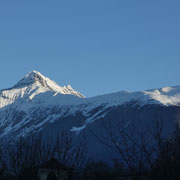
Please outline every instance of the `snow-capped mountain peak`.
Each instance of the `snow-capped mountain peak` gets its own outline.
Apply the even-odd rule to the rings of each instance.
[[[51,80],[48,78],[47,78],[40,73],[41,72],[35,71],[31,71],[33,72],[30,72],[14,86],[12,87],[16,88],[20,88],[21,87],[30,85],[34,83],[39,82],[42,86],[46,86],[50,83],[48,82],[52,82],[52,80]],[[58,86],[54,81],[53,84],[54,86]]]
[[[18,99],[25,100],[29,100],[33,99],[36,95],[41,94],[39,93],[51,92],[57,95],[57,94],[70,95],[76,96],[82,98],[84,98],[84,96],[80,93],[79,92],[74,90],[70,85],[62,87],[57,84],[57,83],[41,74],[41,73],[37,71],[33,71],[29,73],[22,79],[12,87],[8,89],[2,90],[0,92],[0,108],[1,108],[8,105],[13,103]]]
[[[34,86],[45,89],[49,91],[52,91],[63,94],[67,94],[74,95],[80,97],[85,97],[82,94],[74,90],[70,85],[62,87],[57,84],[57,83],[41,74],[41,73],[37,71],[33,71],[29,73],[14,86],[12,87],[15,88],[21,88],[29,86]]]

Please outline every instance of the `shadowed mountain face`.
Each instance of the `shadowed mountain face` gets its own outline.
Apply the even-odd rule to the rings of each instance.
[[[100,144],[97,137],[108,135],[101,122],[106,122],[107,126],[115,132],[121,129],[126,128],[135,127],[136,130],[141,128],[148,129],[152,127],[157,119],[162,120],[166,134],[173,129],[175,123],[179,121],[180,113],[180,109],[179,105],[180,101],[180,86],[174,87],[168,87],[155,90],[151,90],[138,92],[121,92],[105,95],[90,98],[86,98],[80,93],[74,90],[70,85],[62,87],[58,85],[53,81],[36,71],[33,71],[11,88],[0,91],[0,138],[4,140],[9,140],[22,135],[27,135],[30,131],[41,132],[44,134],[58,134],[63,128],[73,133],[77,139],[83,135],[87,137],[89,157],[102,159],[105,158],[110,158],[109,152],[101,142]],[[119,129],[116,127],[120,126]]]

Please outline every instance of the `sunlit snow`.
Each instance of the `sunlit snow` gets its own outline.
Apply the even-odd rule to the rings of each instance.
[[[106,112],[104,110],[110,107],[121,105],[130,102],[134,102],[140,105],[151,104],[160,104],[164,106],[169,106],[171,105],[180,106],[180,86],[172,87],[166,87],[158,89],[149,90],[136,92],[130,92],[122,91],[115,93],[98,96],[90,98],[86,98],[80,93],[74,90],[70,85],[62,87],[57,84],[53,81],[36,71],[32,71],[26,75],[26,77],[21,80],[11,88],[0,91],[0,111],[1,115],[0,128],[5,126],[3,134],[6,134],[12,131],[18,130],[21,126],[25,126],[31,119],[30,115],[34,109],[56,107],[61,108],[61,112],[57,114],[49,116],[42,121],[37,124],[35,128],[40,128],[47,122],[53,123],[55,119],[62,116],[63,117],[74,114],[80,110],[84,116],[87,117],[85,123],[80,127],[72,127],[71,131],[78,133],[85,128],[90,123],[99,118],[104,116]],[[26,114],[26,118],[12,126],[11,120],[13,119],[10,114],[8,118],[2,113],[6,113],[6,110],[12,110],[10,109],[21,111]],[[100,110],[92,116],[89,115],[92,110],[101,106],[101,110]]]

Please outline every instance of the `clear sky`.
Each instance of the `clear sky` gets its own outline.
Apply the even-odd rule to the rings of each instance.
[[[180,85],[180,0],[31,0],[27,1],[23,0],[5,0],[0,2],[0,89],[9,87],[13,85],[30,71],[35,70],[39,71],[46,76],[54,80],[61,86],[71,84],[73,88],[81,92],[87,97],[124,90],[134,91],[169,86]]]

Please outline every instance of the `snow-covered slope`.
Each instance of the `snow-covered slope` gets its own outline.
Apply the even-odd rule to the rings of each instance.
[[[148,96],[149,99],[153,99],[164,105],[175,105],[179,106],[180,104],[180,86],[177,86],[173,87],[165,87],[160,89],[154,90],[156,89],[152,90],[144,91],[144,95]]]
[[[57,94],[72,95],[84,98],[84,96],[80,93],[74,90],[70,85],[62,87],[56,84],[55,82],[44,76],[40,73],[36,71],[32,71],[26,75],[26,77],[21,80],[11,88],[3,90],[0,91],[0,108],[1,108],[10,104],[14,103],[16,100],[21,99],[21,101],[25,100],[27,101],[33,99],[36,95],[47,92],[53,92],[53,95]]]
[[[11,88],[0,91],[0,136],[11,134],[15,135],[20,134],[27,133],[30,129],[41,130],[47,125],[55,122],[59,122],[63,118],[71,116],[77,116],[77,114],[81,114],[81,123],[77,125],[75,121],[70,125],[69,130],[75,132],[79,132],[87,127],[87,126],[100,118],[104,117],[110,108],[130,104],[137,105],[141,107],[145,105],[150,105],[154,104],[164,106],[180,106],[180,86],[173,87],[169,87],[158,89],[144,91],[134,92],[129,92],[123,91],[116,93],[98,96],[90,98],[86,98],[80,93],[72,89],[70,85],[62,87],[58,85],[53,81],[36,71],[31,71],[26,77],[21,80]]]

